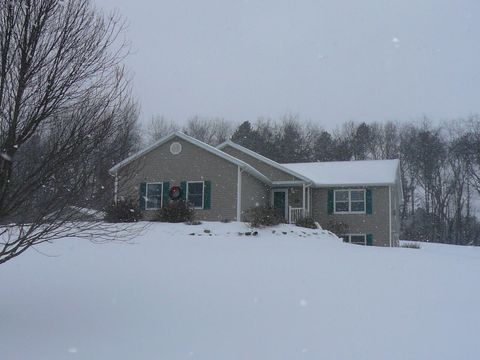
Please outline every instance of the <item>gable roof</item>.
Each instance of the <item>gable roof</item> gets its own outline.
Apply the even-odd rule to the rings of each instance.
[[[399,159],[392,160],[368,160],[346,161],[323,162],[295,163],[281,164],[285,167],[291,170],[302,174],[312,180],[315,186],[339,186],[372,185],[391,185],[396,184],[399,167]]]
[[[267,184],[271,184],[271,180],[250,165],[214,147],[181,132],[177,131],[166,136],[157,141],[120,162],[114,166],[109,170],[110,174],[115,174],[123,167],[136,160],[157,148],[173,138],[177,137],[196,146],[197,146],[238,166],[260,180]]]
[[[311,179],[303,174],[299,173],[296,171],[285,166],[257,153],[234,142],[230,140],[228,140],[217,146],[217,149],[222,149],[226,147],[226,146],[230,146],[250,156],[275,168],[309,183],[313,182]],[[273,181],[274,184],[281,183],[277,181]]]

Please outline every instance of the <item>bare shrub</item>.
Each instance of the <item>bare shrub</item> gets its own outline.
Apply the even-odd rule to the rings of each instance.
[[[250,220],[250,225],[253,227],[259,227],[272,226],[277,225],[281,223],[285,223],[285,218],[280,214],[278,210],[272,207],[268,206],[260,206],[251,208],[248,212],[247,215]]]
[[[400,245],[400,247],[405,248],[420,249],[421,247],[419,243],[417,242],[405,242]]]
[[[116,223],[121,222],[138,222],[141,218],[141,214],[138,203],[129,199],[127,200],[118,200],[117,203],[113,203],[105,209],[105,221],[110,222]]]
[[[312,217],[301,217],[296,221],[295,225],[301,227],[315,229],[317,228],[315,221]]]

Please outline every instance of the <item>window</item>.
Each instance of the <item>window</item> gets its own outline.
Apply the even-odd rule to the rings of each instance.
[[[365,189],[349,189],[347,190],[335,190],[334,195],[335,213],[365,213],[366,193]]]
[[[353,244],[362,245],[366,245],[367,243],[366,235],[364,234],[348,234],[340,236],[343,240],[345,242]]]
[[[365,212],[365,190],[350,190],[350,211],[353,212]]]
[[[146,200],[145,205],[146,203],[145,209],[148,210],[153,210],[160,209],[162,205],[162,197],[163,183],[147,183],[146,186]]]
[[[336,190],[335,193],[335,212],[349,212],[349,190]]]
[[[202,181],[196,181],[194,182],[188,182],[187,185],[187,198],[188,202],[194,206],[195,208],[199,208],[201,209],[203,208],[204,200],[204,182]]]

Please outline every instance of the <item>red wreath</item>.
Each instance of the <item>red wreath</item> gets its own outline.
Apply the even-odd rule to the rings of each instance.
[[[178,186],[175,185],[170,188],[169,195],[170,199],[175,200],[177,200],[181,198],[182,193],[182,189]]]

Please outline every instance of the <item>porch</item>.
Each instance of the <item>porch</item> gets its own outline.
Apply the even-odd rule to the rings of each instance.
[[[311,216],[311,184],[303,183],[282,187],[276,187],[271,189],[271,205],[285,216],[285,220],[289,223],[296,223],[300,218]]]

